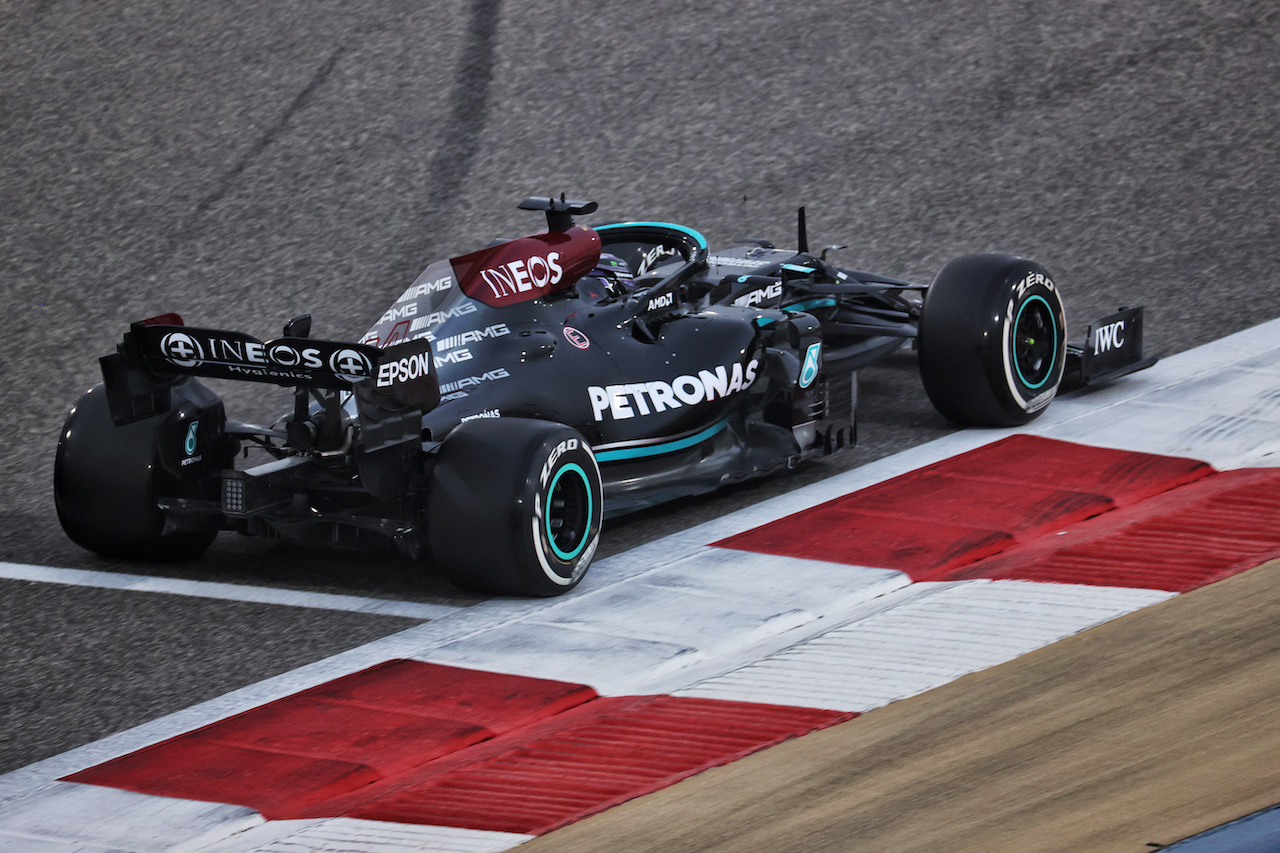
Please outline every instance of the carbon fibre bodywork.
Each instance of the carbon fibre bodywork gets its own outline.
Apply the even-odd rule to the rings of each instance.
[[[491,306],[475,297],[456,261],[433,264],[406,291],[362,340],[387,350],[423,338],[430,342],[440,390],[440,403],[423,417],[424,430],[439,439],[468,419],[511,416],[533,418],[572,425],[590,441],[604,480],[606,514],[614,515],[795,465],[808,452],[824,452],[852,443],[855,363],[844,359],[837,374],[823,361],[820,322],[802,311],[754,303],[720,281],[746,277],[761,264],[756,258],[720,256],[710,264],[702,237],[684,226],[660,223],[620,223],[589,229],[607,252],[624,254],[634,279],[625,284],[590,275],[539,298]],[[903,344],[906,334],[862,346],[862,364]],[[829,405],[829,390],[842,382],[839,410]]]
[[[572,221],[597,205],[563,199],[529,198],[520,207],[546,213],[547,230],[429,265],[358,342],[314,340],[307,315],[289,321],[281,338],[264,342],[240,332],[186,326],[176,313],[134,323],[116,352],[101,359],[104,385],[86,394],[68,418],[55,465],[55,496],[63,526],[74,541],[105,554],[183,559],[198,555],[221,529],[346,548],[393,542],[407,556],[432,558],[457,583],[489,591],[552,596],[576,586],[595,552],[601,519],[792,467],[808,456],[849,448],[856,438],[857,372],[932,329],[933,357],[921,348],[922,376],[936,406],[958,422],[1010,425],[1037,417],[1062,384],[1109,380],[1154,362],[1141,356],[1141,309],[1127,309],[1090,327],[1088,340],[1068,345],[1058,290],[1041,266],[1013,256],[969,256],[949,264],[929,286],[844,268],[808,251],[802,212],[796,251],[753,239],[713,253],[699,232],[678,224],[642,221],[583,226]],[[291,386],[293,410],[271,426],[228,420],[221,401],[196,381],[201,375]],[[113,494],[127,492],[131,525],[94,507]],[[454,540],[485,542],[487,569]],[[499,518],[512,532],[506,542],[488,542]],[[258,459],[235,463],[240,448],[257,451]]]

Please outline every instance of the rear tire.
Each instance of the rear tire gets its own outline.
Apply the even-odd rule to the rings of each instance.
[[[54,471],[54,496],[58,519],[69,538],[83,548],[108,556],[135,559],[170,561],[195,559],[208,548],[217,534],[217,528],[164,535],[165,518],[157,503],[160,494],[173,492],[177,480],[164,472],[160,462],[156,429],[172,412],[117,427],[112,420],[103,384],[98,384],[81,396],[66,419],[56,453]]]
[[[545,597],[567,593],[583,579],[598,546],[603,508],[600,474],[593,454],[582,435],[568,426],[533,419],[500,418],[468,420],[453,430],[440,446],[428,491],[427,536],[435,566],[449,581],[463,588],[493,594]]]
[[[919,330],[919,364],[924,387],[935,408],[948,419],[966,426],[1006,427],[1026,424],[1041,414],[1055,398],[1065,363],[1066,328],[1063,306],[1055,284],[1043,267],[1026,259],[1001,255],[971,255],[954,260],[943,267],[927,290]]]

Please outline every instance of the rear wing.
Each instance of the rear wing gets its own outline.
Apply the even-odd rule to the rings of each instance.
[[[118,353],[156,379],[180,374],[268,383],[286,386],[302,385],[346,391],[356,382],[373,377],[383,350],[367,344],[288,336],[265,342],[241,332],[193,327],[177,324],[144,322],[131,324]]]
[[[362,402],[382,398],[384,408],[432,408],[438,400],[438,385],[429,343],[425,338],[386,349],[362,343],[307,338],[311,318],[304,316],[288,323],[284,337],[264,342],[242,332],[185,326],[177,314],[167,314],[132,324],[114,353],[99,359],[113,420],[119,425],[169,411],[170,387],[190,376],[267,383],[303,390],[339,392],[353,390],[360,384]]]

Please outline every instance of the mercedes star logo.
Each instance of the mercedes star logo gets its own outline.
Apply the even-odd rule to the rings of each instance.
[[[330,368],[337,377],[345,381],[353,382],[368,378],[372,373],[373,366],[371,360],[361,352],[351,349],[342,349],[335,352],[330,358],[329,362]]]
[[[177,366],[184,368],[192,368],[202,363],[204,356],[203,348],[195,338],[183,332],[171,332],[163,337],[161,341],[161,351],[166,359]]]

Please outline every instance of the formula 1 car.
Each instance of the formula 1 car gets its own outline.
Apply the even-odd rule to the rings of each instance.
[[[1026,423],[1043,412],[1063,385],[1096,383],[1142,368],[1142,308],[1126,309],[1091,326],[1086,340],[1068,345],[1062,302],[1052,277],[1033,261],[1002,255],[970,255],[947,264],[928,286],[840,267],[810,251],[801,210],[796,251],[755,239],[712,254],[699,232],[670,222],[623,222],[586,227],[573,222],[598,206],[561,198],[528,198],[519,207],[546,213],[547,230],[429,265],[358,342],[312,339],[307,314],[288,321],[282,337],[264,342],[244,333],[188,326],[174,313],[133,323],[116,352],[100,359],[103,381],[81,397],[67,418],[55,459],[55,501],[62,527],[75,543],[102,554],[147,559],[191,559],[204,552],[221,529],[352,549],[391,542],[460,586],[492,593],[540,596],[563,594],[580,582],[594,556],[603,518],[793,467],[807,456],[834,452],[854,443],[857,370],[914,341],[925,389],[940,413],[963,425],[1006,426]],[[270,427],[228,420],[222,402],[196,376],[264,382],[293,388],[293,410]],[[259,453],[257,464],[236,464],[241,448]]]

